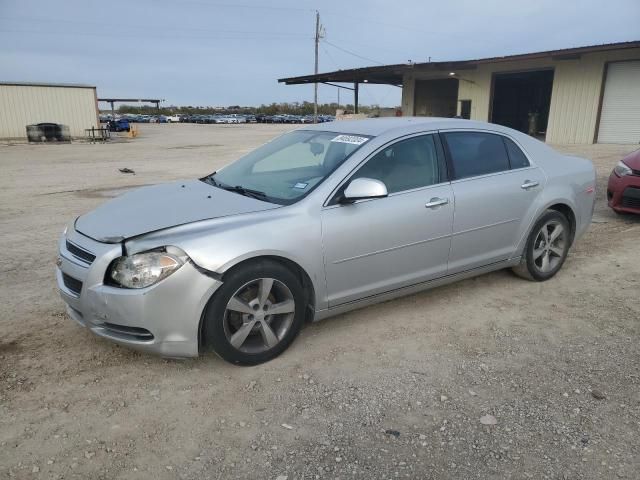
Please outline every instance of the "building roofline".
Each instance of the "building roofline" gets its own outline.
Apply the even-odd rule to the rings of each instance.
[[[563,60],[578,59],[583,54],[633,48],[640,48],[640,40],[559,49],[505,56],[489,57],[474,59],[418,63],[396,64],[341,70],[323,73],[278,79],[278,83],[284,83],[288,85],[313,83],[338,82],[364,82],[376,84],[401,84],[403,74],[414,69],[442,71],[456,69],[472,69],[481,64],[526,60],[530,60],[549,57]]]
[[[23,86],[46,87],[74,88],[87,88],[96,89],[96,86],[84,84],[62,83],[54,83],[32,82],[18,82],[4,81],[0,81],[0,85],[5,86]]]

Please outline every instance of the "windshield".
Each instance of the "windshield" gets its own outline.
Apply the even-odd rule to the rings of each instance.
[[[264,145],[203,180],[215,186],[253,197],[280,204],[291,204],[308,194],[363,144],[371,137],[340,134],[335,132],[299,130],[283,135]]]

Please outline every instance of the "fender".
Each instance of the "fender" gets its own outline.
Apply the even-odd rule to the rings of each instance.
[[[535,212],[531,217],[530,221],[523,230],[523,231],[513,256],[514,257],[522,256],[528,239],[536,222],[546,210],[553,205],[562,204],[567,205],[572,211],[576,219],[576,225],[578,221],[577,209],[575,204],[566,193],[571,190],[566,186],[565,188],[567,192],[562,192],[562,187],[558,185],[554,186],[547,185],[544,194],[544,198],[541,199],[542,203],[535,207]],[[552,199],[548,199],[550,195]]]

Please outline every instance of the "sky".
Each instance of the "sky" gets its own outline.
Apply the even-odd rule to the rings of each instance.
[[[97,85],[99,97],[162,98],[165,105],[247,106],[280,102],[313,101],[313,86],[287,86],[276,82],[280,78],[313,73],[315,13],[318,9],[325,34],[319,49],[320,72],[394,63],[470,59],[640,39],[640,0],[321,0],[0,0],[0,81],[59,82]],[[401,89],[393,86],[363,85],[360,90],[361,104],[400,105]],[[319,102],[336,102],[337,88],[320,85]],[[342,104],[353,101],[351,92],[342,89],[340,99]]]

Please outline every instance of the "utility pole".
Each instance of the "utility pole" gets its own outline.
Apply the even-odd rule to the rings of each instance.
[[[315,65],[314,72],[316,76],[318,73],[318,59],[319,43],[321,36],[321,30],[319,10],[316,10],[315,36]],[[318,85],[317,80],[314,84],[314,123],[318,123]]]

